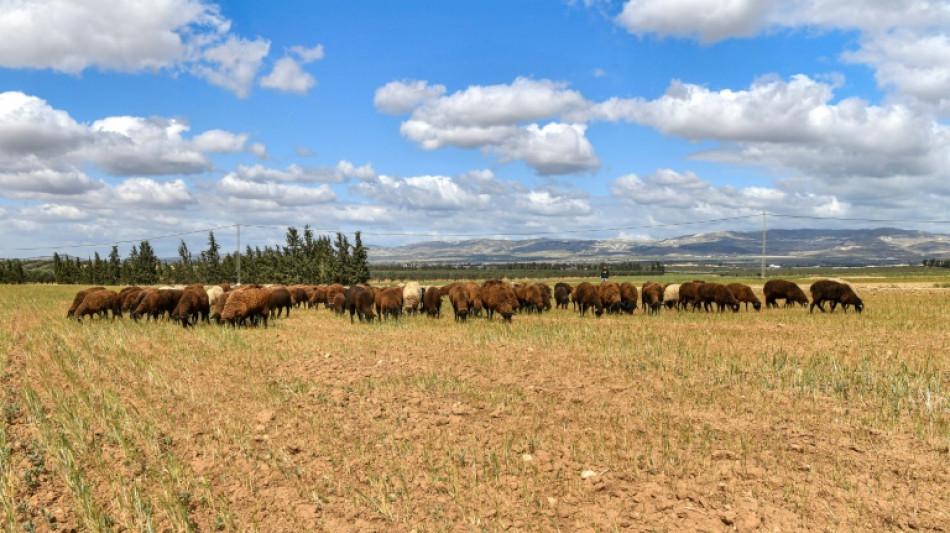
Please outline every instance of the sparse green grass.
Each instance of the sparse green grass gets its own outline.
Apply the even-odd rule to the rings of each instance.
[[[807,527],[894,529],[913,514],[923,527],[947,523],[950,428],[950,329],[950,294],[926,281],[910,289],[889,278],[859,291],[868,306],[864,314],[811,314],[801,308],[720,314],[663,311],[660,315],[581,317],[570,311],[516,316],[512,325],[475,318],[464,324],[418,317],[361,326],[323,310],[297,310],[268,329],[226,329],[205,325],[186,331],[173,324],[96,320],[80,325],[62,318],[76,287],[0,287],[0,372],[5,376],[0,437],[0,510],[8,531],[50,524],[43,506],[60,508],[59,527],[145,531],[371,529],[619,529],[630,523],[665,529],[717,528],[726,509],[773,524]],[[51,493],[55,501],[23,503]],[[601,474],[587,481],[580,477],[585,469]]]

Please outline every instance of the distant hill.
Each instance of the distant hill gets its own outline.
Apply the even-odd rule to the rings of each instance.
[[[477,239],[458,241],[429,241],[394,247],[370,247],[369,262],[376,264],[429,263],[442,264],[518,262],[587,262],[633,260],[657,260],[665,262],[701,262],[706,261],[747,262],[758,261],[761,253],[761,232],[736,232],[729,231],[682,236],[654,241],[542,239],[512,240]],[[768,263],[786,266],[803,265],[846,265],[917,264],[928,258],[950,258],[950,235],[891,228],[860,230],[783,229],[768,230],[766,252]]]

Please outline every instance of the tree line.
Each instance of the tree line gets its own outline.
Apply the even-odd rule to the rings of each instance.
[[[284,245],[259,247],[248,245],[242,253],[223,253],[213,231],[209,232],[207,248],[196,253],[190,250],[184,240],[180,240],[177,259],[168,261],[161,260],[147,239],[132,247],[127,257],[121,257],[117,246],[113,246],[107,258],[102,258],[97,252],[86,260],[53,253],[51,279],[39,279],[26,273],[21,277],[0,278],[0,282],[15,283],[50,281],[62,284],[111,285],[200,284],[236,283],[239,270],[241,283],[313,284],[324,283],[354,284],[366,282],[370,278],[367,249],[363,245],[360,232],[356,232],[352,244],[346,235],[338,232],[333,240],[327,235],[316,236],[308,225],[301,231],[294,227],[287,228]],[[0,263],[0,277],[6,272],[6,266]],[[3,262],[16,265],[19,260]]]
[[[946,260],[932,259],[926,259],[922,261],[923,267],[931,267],[950,268],[950,259]]]

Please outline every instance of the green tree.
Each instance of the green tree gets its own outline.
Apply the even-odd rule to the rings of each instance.
[[[366,249],[363,245],[361,239],[361,232],[357,231],[355,234],[352,255],[352,263],[350,283],[366,283],[370,277],[370,273],[368,263],[368,254]]]
[[[201,252],[202,269],[200,282],[208,284],[214,284],[223,282],[220,270],[221,259],[220,252],[220,246],[217,242],[214,236],[213,231],[209,231],[208,248]]]
[[[118,246],[113,245],[110,252],[108,260],[108,283],[114,285],[120,284],[121,278],[121,261],[118,250]]]

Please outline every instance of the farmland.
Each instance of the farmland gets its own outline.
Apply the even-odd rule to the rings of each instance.
[[[456,324],[447,305],[442,318],[408,317],[379,324],[355,324],[326,310],[297,309],[267,329],[237,329],[205,325],[186,330],[172,323],[92,320],[81,325],[64,319],[75,286],[0,286],[0,374],[4,422],[0,436],[0,513],[7,530],[261,531],[518,530],[855,530],[939,529],[950,523],[950,293],[945,280],[877,276],[851,280],[867,306],[864,313],[810,314],[800,307],[724,314],[664,311],[658,316],[606,315],[599,319],[563,310],[515,317],[511,325],[479,318]]]

